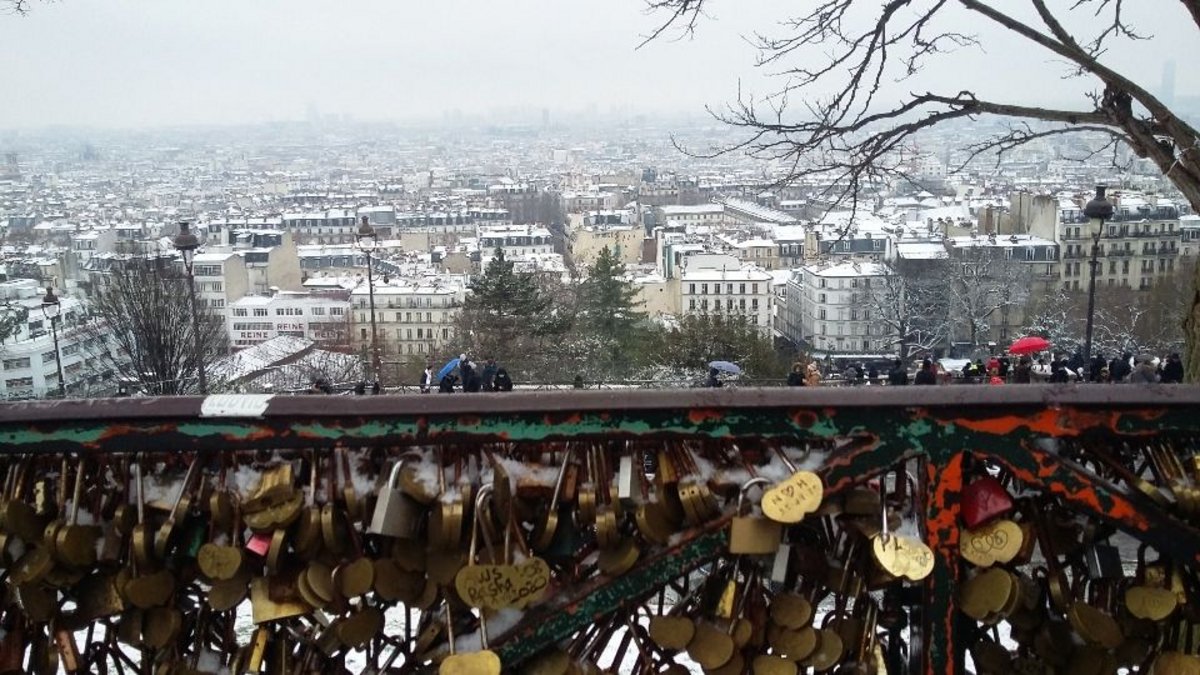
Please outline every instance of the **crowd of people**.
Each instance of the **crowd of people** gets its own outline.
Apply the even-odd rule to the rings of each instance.
[[[1146,355],[1136,356],[1128,352],[1108,360],[1100,353],[1087,362],[1079,351],[1070,357],[1060,354],[1036,357],[1030,356],[1011,357],[1004,355],[991,357],[985,362],[982,358],[966,362],[958,372],[947,371],[943,364],[925,358],[912,376],[901,360],[897,358],[885,374],[876,365],[852,364],[839,373],[842,382],[853,385],[873,384],[878,385],[929,385],[954,382],[973,384],[1018,384],[1088,382],[1094,383],[1179,384],[1184,381],[1184,369],[1179,353],[1173,353],[1162,359]],[[796,362],[787,378],[787,386],[816,386],[822,383],[822,375],[815,361],[806,365]]]
[[[435,387],[439,393],[453,393],[457,391],[464,393],[493,392],[508,392],[513,390],[513,381],[506,369],[498,365],[494,358],[487,358],[481,367],[464,354],[459,357],[457,366],[440,377],[432,361],[428,361],[420,380],[420,391],[424,394],[430,393]]]

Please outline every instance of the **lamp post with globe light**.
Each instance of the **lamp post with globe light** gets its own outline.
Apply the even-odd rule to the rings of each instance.
[[[53,341],[58,380],[59,397],[65,399],[66,393],[57,328],[59,318],[61,311],[61,304],[59,299],[54,293],[52,287],[47,286],[46,294],[42,300],[41,308],[44,315],[50,322]]]
[[[1098,258],[1105,222],[1112,217],[1114,210],[1112,203],[1107,200],[1105,194],[1107,186],[1097,185],[1095,196],[1084,208],[1084,214],[1088,219],[1088,226],[1092,241],[1091,255],[1089,263],[1090,269],[1084,351],[1083,356],[1085,364],[1090,367],[1091,361],[1095,305],[1096,283],[1097,272],[1100,264]]]
[[[195,286],[193,264],[196,251],[199,247],[199,241],[196,235],[190,231],[190,223],[186,221],[179,221],[179,232],[173,240],[174,247],[182,254],[188,282],[190,306],[194,343],[195,356],[197,363],[199,389],[201,395],[207,395],[207,380],[205,368]]]
[[[375,305],[373,287],[373,268],[372,255],[378,246],[378,237],[377,233],[370,223],[368,217],[364,215],[361,219],[361,223],[355,234],[355,246],[366,255],[368,279],[368,289],[371,331],[372,375],[375,382],[379,382],[381,366],[377,335]]]

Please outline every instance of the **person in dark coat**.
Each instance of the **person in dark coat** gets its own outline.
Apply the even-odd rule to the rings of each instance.
[[[1013,372],[1012,382],[1016,384],[1030,384],[1032,381],[1032,364],[1031,359],[1027,356],[1022,356]]]
[[[916,374],[914,383],[917,385],[935,385],[937,381],[932,362],[926,358],[922,363],[921,367]]]
[[[787,386],[791,387],[800,386],[805,386],[805,379],[803,367],[801,363],[798,362],[794,363],[791,371],[787,377]]]
[[[1010,360],[1007,356],[1001,356],[998,360],[999,377],[1007,379],[1009,377],[1012,366]]]
[[[496,392],[511,392],[513,389],[513,383],[506,369],[501,367],[497,369],[497,370],[494,382]]]
[[[464,393],[476,393],[480,391],[482,385],[482,381],[478,372],[470,362],[460,363],[460,370],[462,375],[463,389]]]
[[[876,385],[880,384],[880,374],[878,369],[876,365],[872,364],[868,368],[867,374],[869,383],[872,385]]]
[[[1066,367],[1072,371],[1079,374],[1081,380],[1084,367],[1086,365],[1081,351],[1076,350],[1067,362]]]
[[[482,390],[486,392],[495,391],[495,385],[494,381],[498,368],[494,358],[488,358],[483,369],[481,374],[482,386]]]
[[[710,368],[709,374],[704,387],[711,388],[718,388],[723,386],[723,384],[718,377],[719,371],[715,368]]]
[[[1051,372],[1049,379],[1049,383],[1068,383],[1069,377],[1066,365],[1066,360],[1059,358],[1055,358],[1050,365]]]
[[[1162,367],[1160,382],[1164,384],[1178,384],[1183,382],[1184,376],[1184,370],[1179,353],[1172,353],[1168,357]]]
[[[1101,382],[1100,376],[1101,372],[1108,370],[1108,363],[1103,354],[1098,352],[1092,359],[1090,366],[1089,379],[1094,382]]]
[[[888,379],[889,385],[909,385],[909,376],[900,359],[896,359],[888,373]]]
[[[439,393],[454,393],[455,389],[454,389],[457,379],[456,375],[448,374],[442,378],[439,384]]]
[[[1115,383],[1124,382],[1132,372],[1132,368],[1130,364],[1132,357],[1131,353],[1125,351],[1120,358],[1116,358],[1109,364],[1109,368],[1111,381]]]

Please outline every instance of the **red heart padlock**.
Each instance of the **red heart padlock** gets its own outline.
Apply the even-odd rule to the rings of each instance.
[[[964,488],[962,496],[962,519],[968,528],[974,528],[991,520],[1005,515],[1011,512],[1014,506],[1012,498],[996,478],[985,476],[974,481]]]

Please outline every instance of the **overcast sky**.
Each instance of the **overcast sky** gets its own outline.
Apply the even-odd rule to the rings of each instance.
[[[241,0],[60,0],[35,6],[25,17],[0,15],[0,128],[24,128],[58,124],[134,127],[146,125],[249,122],[303,119],[310,104],[323,113],[349,113],[360,119],[438,118],[454,108],[468,114],[520,107],[570,112],[594,105],[600,113],[619,108],[640,112],[701,112],[705,103],[718,104],[734,97],[740,77],[747,88],[765,92],[762,76],[753,67],[755,52],[743,37],[756,28],[769,28],[789,4],[770,0],[719,0],[693,40],[662,41],[634,49],[661,17],[645,15],[641,0]],[[975,84],[996,95],[1030,95],[1052,103],[1070,100],[1071,88],[1053,75],[1061,70],[1043,54],[991,34],[987,54],[963,55],[927,72],[925,78],[945,78],[952,91]],[[1175,0],[1140,0],[1134,4],[1148,32],[1155,31],[1160,39],[1121,49],[1120,63],[1157,88],[1164,59],[1176,58],[1180,93],[1198,91],[1193,48],[1198,41]],[[1034,73],[1047,74],[1034,92],[1029,89]],[[978,21],[963,24],[965,30],[979,30]]]

